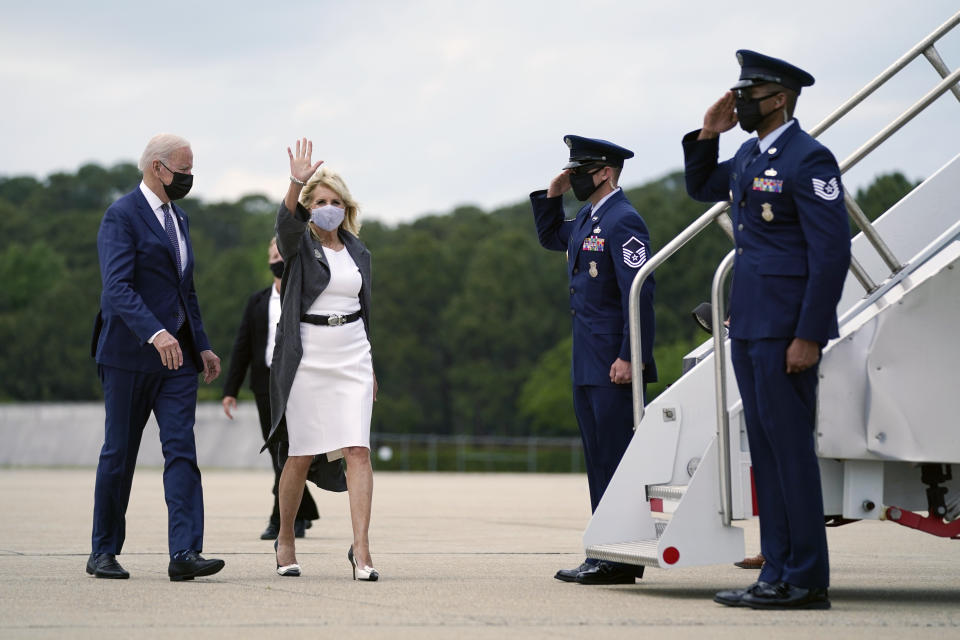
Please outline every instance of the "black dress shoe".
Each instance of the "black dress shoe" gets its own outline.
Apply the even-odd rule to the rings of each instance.
[[[715,594],[714,601],[721,604],[734,607],[743,606],[748,606],[743,601],[744,596],[749,593],[762,592],[772,592],[774,589],[774,585],[762,581],[758,581],[744,589],[719,591]]]
[[[576,568],[570,569],[561,569],[554,575],[555,579],[566,582],[577,582],[577,575],[583,571],[590,569],[594,565],[587,563],[586,561]]]
[[[182,560],[171,560],[168,569],[168,575],[171,581],[180,581],[191,580],[197,577],[207,576],[212,575],[220,571],[225,565],[224,561],[219,559],[204,559],[197,551],[190,551]]]
[[[278,537],[279,531],[279,524],[271,521],[263,532],[261,533],[260,538],[262,540],[274,540]]]
[[[742,600],[743,604],[755,609],[829,609],[831,604],[828,598],[828,592],[826,588],[805,588],[794,586],[784,582],[778,582],[772,590],[757,591],[743,596]]]
[[[580,584],[592,585],[634,584],[636,576],[634,568],[626,569],[608,562],[602,561],[577,574],[576,582]]]
[[[129,579],[129,573],[118,563],[114,554],[103,553],[99,554],[91,553],[86,564],[86,572],[98,578],[117,579]]]
[[[305,522],[307,521],[300,519],[296,519],[294,525],[294,530],[295,538],[305,538],[305,531],[306,527]]]

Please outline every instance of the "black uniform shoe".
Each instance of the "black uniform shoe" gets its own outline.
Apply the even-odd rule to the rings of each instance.
[[[715,594],[714,601],[721,604],[734,607],[743,606],[747,606],[743,599],[745,595],[760,592],[773,592],[774,585],[762,581],[758,581],[743,589],[721,591]]]
[[[207,576],[212,575],[220,571],[225,565],[224,561],[219,559],[204,559],[197,551],[189,551],[183,559],[179,560],[171,560],[168,569],[168,575],[171,581],[180,581],[191,580],[197,577]]]
[[[265,530],[261,533],[260,538],[262,540],[273,540],[277,539],[279,531],[279,527],[278,523],[275,523],[271,520]]]
[[[114,554],[103,553],[99,554],[91,553],[86,564],[86,572],[98,578],[117,579],[129,579],[129,573],[118,563]]]
[[[604,561],[602,561],[577,574],[576,582],[580,584],[592,585],[634,584],[636,576],[634,568],[627,569]]]
[[[576,568],[570,569],[561,569],[554,575],[555,579],[566,582],[577,582],[577,575],[581,572],[591,568],[593,566],[585,561],[585,562],[580,565]]]
[[[772,590],[757,591],[744,595],[742,599],[743,604],[755,609],[829,609],[831,605],[826,588],[805,588],[794,586],[784,582],[778,582]]]
[[[294,532],[296,538],[305,538],[306,521],[301,519],[296,519],[294,525]]]

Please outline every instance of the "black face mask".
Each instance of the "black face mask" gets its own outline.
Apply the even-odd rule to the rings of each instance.
[[[742,93],[738,92],[736,99],[736,109],[739,125],[743,130],[749,133],[754,132],[757,128],[770,113],[763,114],[761,110],[760,103],[765,100],[778,94],[776,92],[754,98],[744,98]]]
[[[284,268],[284,264],[283,260],[278,262],[270,263],[269,266],[271,273],[277,278],[282,278]]]
[[[176,200],[184,198],[189,192],[192,186],[193,180],[193,175],[189,174],[176,172],[172,170],[161,161],[160,164],[164,166],[172,174],[173,178],[169,185],[165,184],[163,186],[165,192],[170,200]]]
[[[599,185],[594,184],[593,179],[593,174],[582,173],[582,174],[574,173],[569,176],[574,195],[579,201],[587,201],[593,194],[603,183],[602,181]]]

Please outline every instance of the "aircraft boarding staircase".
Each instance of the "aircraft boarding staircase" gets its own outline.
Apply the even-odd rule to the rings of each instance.
[[[960,406],[953,369],[960,360],[960,342],[954,332],[960,313],[960,155],[956,156],[872,224],[848,192],[845,196],[849,213],[861,231],[853,240],[851,267],[839,306],[840,336],[824,349],[820,369],[816,441],[828,524],[842,524],[861,519],[885,519],[944,537],[960,537],[960,520],[947,523],[942,516],[960,513],[960,478],[952,480],[950,464],[960,464],[960,439],[952,435]],[[726,203],[718,203],[658,252],[637,272],[630,298],[635,434],[583,536],[587,557],[639,565],[667,568],[731,562],[744,558],[743,530],[731,522],[756,516],[745,426],[724,336],[722,291],[733,262],[733,251],[720,263],[712,287],[714,340],[694,352],[698,363],[644,409],[640,382],[640,330],[637,309],[641,284],[654,269],[715,220],[730,230]],[[922,53],[944,80],[839,165],[844,173],[948,90],[960,101],[960,70],[949,71],[933,44],[960,23],[960,11],[809,132],[817,137]]]

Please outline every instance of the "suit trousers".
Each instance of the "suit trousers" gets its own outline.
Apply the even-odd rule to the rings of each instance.
[[[574,405],[583,444],[591,504],[591,512],[595,511],[633,436],[633,400],[631,384],[611,386],[574,386]],[[643,577],[644,567],[614,563],[610,563],[623,569],[633,571],[636,577]],[[586,564],[596,564],[600,561],[587,557]]]
[[[125,519],[142,433],[151,412],[156,416],[164,461],[163,482],[168,514],[168,543],[171,556],[176,552],[186,550],[202,551],[204,517],[201,475],[197,464],[194,430],[198,383],[198,371],[186,352],[183,366],[175,371],[165,369],[149,373],[124,370],[99,364],[99,375],[103,386],[106,413],[104,442],[99,459],[96,476],[92,539],[92,552],[120,554],[125,538]]]
[[[282,472],[282,467],[278,460],[287,458],[284,450],[282,459],[280,450],[281,446],[286,446],[286,440],[281,443],[274,441],[267,446],[271,457],[274,474],[274,480],[272,491],[274,498],[270,522],[279,526],[280,518],[278,495],[279,480]],[[260,425],[263,438],[266,440],[272,427],[271,420],[270,400],[268,394],[255,394],[255,399],[258,411]],[[305,484],[301,502],[295,519],[302,520],[314,520],[319,518],[318,508],[308,489]]]
[[[829,565],[819,468],[814,442],[818,365],[797,374],[786,374],[785,352],[792,339],[733,340],[731,358],[742,400],[755,482],[760,526],[761,549],[765,562],[758,580],[772,583],[783,581],[802,588],[827,588],[829,583]]]
[[[592,512],[596,509],[633,435],[633,413],[631,384],[612,386],[574,386],[574,406],[583,444]]]

